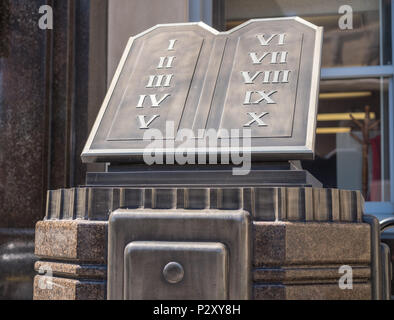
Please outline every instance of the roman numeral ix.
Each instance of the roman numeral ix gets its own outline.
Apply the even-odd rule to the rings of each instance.
[[[270,97],[273,95],[277,92],[276,89],[275,91],[271,91],[268,93],[267,93],[264,91],[247,91],[245,96],[244,105],[259,104],[264,101],[268,104],[273,104],[277,103]],[[259,99],[254,101],[252,101],[252,96],[256,95],[254,94],[258,94],[259,95]]]

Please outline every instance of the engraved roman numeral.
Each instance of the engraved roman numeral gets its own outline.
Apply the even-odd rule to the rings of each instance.
[[[252,77],[249,72],[250,71],[242,71],[241,73],[244,79],[244,83],[247,84],[253,84],[255,79],[262,73],[260,72],[256,72]]]
[[[262,56],[259,59],[257,55],[257,54],[258,53],[253,52],[249,53],[249,54],[252,60],[253,64],[261,64],[264,58],[270,54],[269,52],[264,52]]]
[[[147,88],[162,87],[169,87],[172,79],[173,78],[173,74],[168,74],[170,75],[150,75],[148,85],[145,87]],[[163,84],[163,82],[164,78],[165,80]],[[156,79],[156,83],[155,81]]]
[[[273,71],[255,72],[253,75],[249,73],[251,72],[246,71],[242,71],[241,73],[243,77],[245,85],[246,84],[254,84],[254,82],[261,73],[263,76],[262,82],[263,84],[276,83],[288,83],[289,81],[290,70],[275,70],[277,71]]]
[[[172,68],[172,64],[174,60],[177,57],[173,56],[169,56],[171,57],[160,57],[160,61],[158,66],[157,69]],[[165,62],[167,61],[167,63]],[[166,63],[166,66],[165,64]]]
[[[168,49],[166,50],[170,51],[174,50],[175,42],[176,44],[177,39],[173,39],[169,40],[170,43]]]
[[[289,81],[289,76],[290,72],[289,70],[285,70],[281,71],[278,70],[273,72],[274,74],[272,81],[272,83],[288,83]],[[283,73],[282,80],[279,79],[282,73]]]
[[[288,52],[284,51],[280,51],[282,52],[264,52],[262,56],[260,57],[259,58],[256,52],[252,52],[248,54],[250,55],[253,64],[262,64],[264,58],[271,54],[271,59],[270,63],[273,64],[283,64],[287,62],[287,60]]]
[[[162,96],[158,101],[158,99],[156,94],[152,95],[149,95],[149,97],[151,101],[151,107],[159,107],[162,102],[167,98],[171,95],[170,94],[166,94]],[[137,106],[135,107],[138,108],[143,108],[144,102],[146,99],[147,95],[140,95],[139,101]]]
[[[254,123],[256,122],[257,123],[259,127],[267,126],[269,126],[260,119],[270,113],[266,112],[264,112],[259,115],[253,112],[249,112],[248,115],[250,115],[252,118],[252,120],[244,125],[244,127],[249,127]]]
[[[265,91],[247,91],[245,96],[244,105],[256,104],[260,104],[263,100],[264,101],[268,104],[276,104],[276,102],[275,101],[271,99],[271,96],[277,92],[276,90],[272,91],[268,92],[270,93],[265,93]],[[259,99],[253,102],[251,101],[254,94],[259,94]]]
[[[274,34],[270,35],[266,40],[265,35],[266,34],[259,34],[261,35],[256,35],[262,47],[263,46],[268,46],[272,40],[276,37],[278,37],[278,45],[284,45],[284,42],[286,34]]]
[[[280,52],[272,52],[271,55],[271,64],[282,64],[287,62],[287,60],[288,52],[284,51]],[[279,61],[278,62],[278,57],[280,57]]]
[[[161,117],[158,115],[153,115],[149,121],[147,123],[145,119],[147,117],[144,115],[140,115],[136,118],[138,118],[140,125],[140,129],[149,129],[149,126],[155,119]]]

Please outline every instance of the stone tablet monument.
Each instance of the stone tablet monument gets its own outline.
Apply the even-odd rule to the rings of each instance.
[[[162,145],[165,153],[172,153],[182,142],[174,138],[183,129],[192,129],[196,139],[203,139],[208,129],[228,131],[235,129],[249,128],[251,137],[250,151],[254,160],[292,160],[313,158],[317,101],[319,88],[322,30],[299,18],[286,19],[252,20],[226,33],[220,33],[202,23],[192,24],[159,25],[135,37],[130,39],[116,74],[82,155],[84,161],[126,162],[141,160],[143,153],[149,152],[150,139],[143,138],[147,129],[159,129],[167,141]],[[202,147],[197,153],[222,153],[229,144],[228,138],[219,134],[218,149],[213,151]],[[173,126],[172,132],[166,132],[166,124],[170,120]]]
[[[375,217],[363,216],[363,199],[360,192],[323,188],[320,182],[301,168],[299,160],[313,158],[321,59],[322,29],[297,17],[251,20],[223,34],[202,23],[158,25],[130,39],[112,83],[82,154],[83,162],[109,162],[107,172],[87,174],[85,187],[48,191],[46,218],[37,224],[35,253],[42,259],[36,263],[34,299],[382,299],[388,297],[390,291],[388,250],[380,242],[379,224]],[[350,267],[352,272],[352,290],[348,290],[341,278]]]

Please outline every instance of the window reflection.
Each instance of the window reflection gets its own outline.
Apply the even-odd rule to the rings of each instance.
[[[338,80],[321,81],[321,85],[316,140],[316,159],[312,161],[304,161],[303,166],[313,174],[327,187],[364,191],[364,196],[367,201],[389,201],[389,164],[388,157],[389,153],[387,103],[388,96],[387,85],[387,79],[378,79]],[[363,146],[366,151],[363,156]]]
[[[359,66],[391,64],[391,34],[387,31],[391,30],[390,12],[391,0],[383,0],[334,1],[320,0],[304,0],[300,1],[286,0],[263,1],[251,0],[226,0],[226,29],[228,30],[252,18],[264,18],[290,16],[299,16],[316,25],[324,27],[324,32],[322,62],[322,67]],[[342,6],[350,7],[352,12],[339,10]],[[345,14],[351,14],[351,25],[349,20],[344,18]]]

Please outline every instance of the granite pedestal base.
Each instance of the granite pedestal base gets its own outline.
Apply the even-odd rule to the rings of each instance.
[[[363,200],[360,192],[331,189],[307,188],[272,188],[172,188],[167,189],[143,188],[88,188],[64,189],[48,192],[46,219],[36,224],[35,253],[40,259],[34,266],[38,273],[34,282],[34,299],[68,299],[75,300],[107,298],[108,230],[108,220],[110,213],[118,209],[160,211],[211,211],[244,210],[250,214],[251,232],[251,299],[382,299],[382,289],[379,225],[375,218],[363,215]],[[341,290],[338,284],[342,274],[338,271],[343,264],[353,268],[353,289]]]

